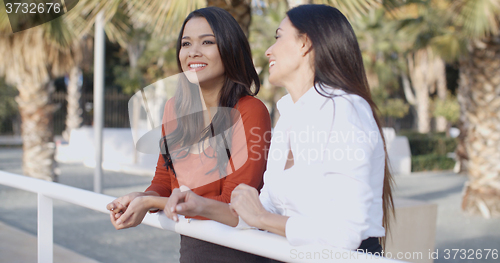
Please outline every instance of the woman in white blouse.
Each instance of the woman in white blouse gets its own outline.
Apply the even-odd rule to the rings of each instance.
[[[273,85],[285,87],[289,93],[278,102],[277,106],[281,115],[274,130],[268,155],[267,170],[264,175],[264,186],[260,194],[255,188],[242,184],[233,191],[230,205],[200,197],[189,191],[174,190],[165,208],[166,215],[174,220],[178,220],[177,214],[192,216],[200,215],[231,226],[258,228],[284,236],[293,245],[317,243],[349,249],[362,249],[366,252],[381,252],[380,238],[383,244],[388,225],[389,214],[394,211],[391,190],[392,178],[388,168],[387,156],[375,105],[371,97],[357,40],[351,26],[342,13],[333,7],[321,5],[303,5],[289,10],[276,32],[276,43],[265,52],[269,60],[269,80]]]

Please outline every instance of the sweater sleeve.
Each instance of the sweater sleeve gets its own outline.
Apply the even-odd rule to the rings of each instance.
[[[156,168],[155,174],[152,181],[150,186],[145,190],[145,192],[149,191],[153,191],[157,193],[161,196],[164,197],[168,197],[170,196],[172,191],[171,182],[171,176],[173,176],[172,171],[167,169],[165,166],[165,161],[164,161],[162,156],[160,154],[159,156]]]
[[[171,177],[174,176],[172,171],[165,166],[165,161],[163,157],[160,152],[158,159],[154,177],[153,178],[151,184],[144,192],[153,191],[157,193],[163,197],[170,197],[172,190],[172,185]],[[165,106],[164,111],[162,122],[162,138],[166,133],[166,123],[172,124],[174,123],[168,120],[174,120],[174,109],[173,107],[174,103],[173,98],[167,102]],[[168,131],[175,129],[175,125],[174,127],[168,127]]]
[[[239,101],[237,109],[242,117],[234,126],[231,149],[231,156],[227,168],[227,175],[223,180],[223,184],[221,194],[217,196],[206,196],[208,198],[227,203],[229,203],[231,198],[231,194],[235,187],[242,183],[246,184],[260,190],[263,184],[263,176],[266,166],[267,156],[267,152],[269,148],[271,133],[271,124],[269,112],[263,103],[259,100],[255,98],[247,96]]]

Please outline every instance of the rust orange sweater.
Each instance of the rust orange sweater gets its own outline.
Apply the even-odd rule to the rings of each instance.
[[[267,153],[271,137],[271,125],[269,112],[263,103],[258,99],[251,96],[242,97],[235,107],[241,115],[241,119],[233,127],[233,134],[231,148],[231,156],[226,169],[228,176],[221,178],[218,168],[209,174],[205,174],[214,168],[217,162],[216,158],[209,158],[204,153],[198,154],[190,154],[184,158],[174,160],[173,165],[176,172],[176,177],[171,170],[167,170],[163,156],[159,155],[155,175],[150,185],[145,191],[154,191],[164,197],[169,197],[173,189],[185,184],[198,195],[219,201],[229,203],[233,189],[242,182],[260,190],[263,185],[263,174],[266,168]],[[174,109],[173,98],[166,103],[164,113],[163,124],[168,119],[173,119]],[[209,146],[205,151],[209,157],[213,154],[213,149]],[[172,132],[177,124],[173,125],[169,122],[168,130]]]

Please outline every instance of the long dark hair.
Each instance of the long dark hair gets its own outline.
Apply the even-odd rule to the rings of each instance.
[[[370,91],[364,67],[361,53],[355,33],[347,19],[339,10],[333,7],[324,5],[301,5],[288,11],[287,15],[294,27],[298,30],[299,34],[305,34],[311,40],[314,53],[314,72],[315,70],[314,82],[316,91],[321,95],[327,97],[333,97],[331,88],[335,88],[340,89],[349,94],[354,94],[360,96],[368,102],[371,108],[380,133],[382,135],[381,125],[377,113],[378,109],[373,100]],[[394,214],[394,208],[392,194],[392,190],[393,178],[389,168],[388,156],[384,136],[382,138],[385,154],[385,163],[384,182],[382,199],[383,201],[383,226],[388,234],[389,224],[389,217],[390,213]],[[379,241],[385,246],[385,236]]]
[[[230,157],[231,137],[224,137],[224,132],[230,128],[235,120],[234,111],[218,110],[209,125],[204,127],[203,113],[201,109],[199,90],[197,86],[191,83],[181,74],[180,85],[176,92],[174,109],[177,117],[177,127],[173,132],[163,137],[160,141],[161,152],[165,160],[165,165],[175,173],[172,158],[183,158],[188,155],[190,146],[198,142],[202,142],[211,137],[210,144],[215,143],[215,153],[217,157],[217,166],[210,170],[207,174],[218,168],[221,176],[226,175],[226,167]],[[191,19],[197,17],[205,18],[214,33],[220,55],[224,68],[225,81],[219,93],[219,107],[228,108],[234,108],[241,97],[249,95],[254,96],[259,92],[260,86],[258,75],[253,64],[250,46],[246,37],[241,28],[233,17],[226,11],[217,7],[208,7],[193,11],[186,18],[181,28],[177,42],[176,55],[179,72],[182,72],[181,64],[179,57],[181,46],[181,41],[186,23]],[[168,148],[173,148],[179,145],[179,149],[174,150],[171,154]],[[208,154],[203,150],[204,155]],[[252,84],[254,87],[252,92]]]

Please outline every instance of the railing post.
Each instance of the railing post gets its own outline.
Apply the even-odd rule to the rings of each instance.
[[[53,200],[50,198],[38,192],[38,263],[53,263]]]

